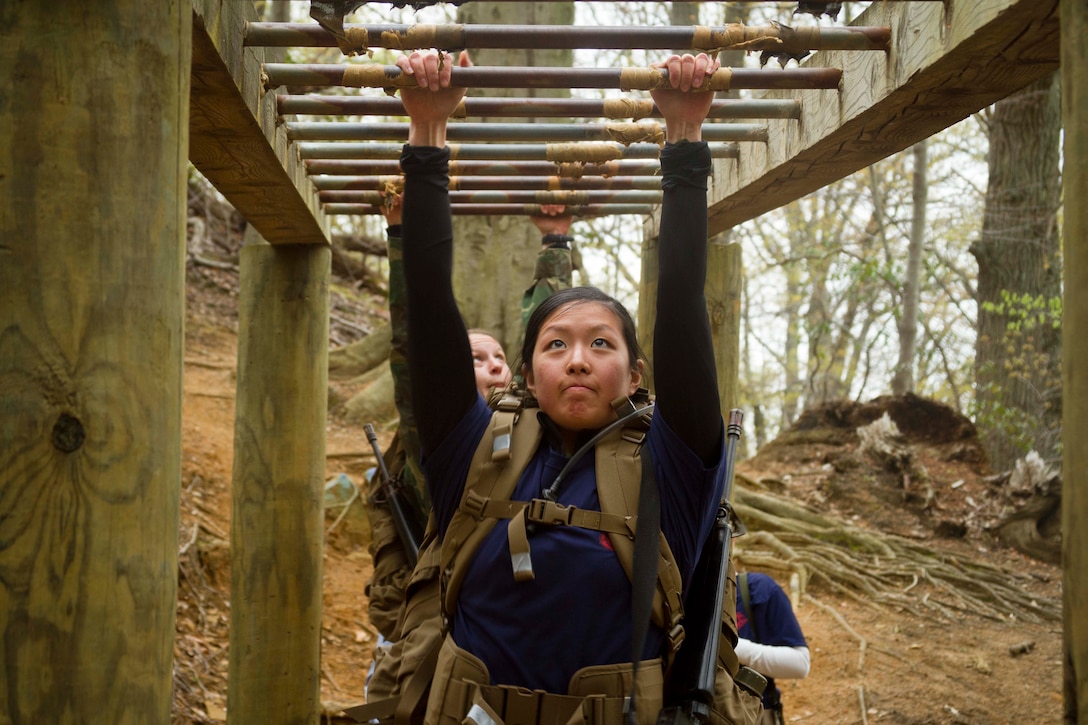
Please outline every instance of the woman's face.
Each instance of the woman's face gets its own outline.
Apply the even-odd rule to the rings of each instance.
[[[545,413],[570,436],[566,440],[567,444],[573,441],[578,431],[601,428],[616,418],[611,402],[617,398],[634,394],[642,380],[642,361],[632,370],[619,318],[606,306],[597,302],[570,303],[558,309],[542,325],[533,349],[532,368],[525,373],[527,386]]]
[[[477,389],[483,398],[487,398],[492,387],[504,388],[510,382],[512,375],[502,347],[496,340],[489,335],[481,333],[469,333],[469,340],[472,352]]]

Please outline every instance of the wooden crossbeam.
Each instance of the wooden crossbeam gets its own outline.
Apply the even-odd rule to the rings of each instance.
[[[289,150],[285,130],[279,127],[274,99],[263,93],[260,78],[263,49],[243,49],[241,41],[246,3],[193,0],[193,47],[191,71],[189,160],[270,243],[328,243],[328,227],[312,186],[307,181],[304,167]]]
[[[770,120],[768,145],[744,145],[735,161],[716,164],[710,211],[710,232],[717,233],[801,197],[926,138],[1059,68],[1058,0],[950,0],[945,3],[873,3],[857,20],[858,24],[894,27],[892,51],[887,55],[872,53],[818,52],[804,64],[807,69],[841,68],[843,75],[840,91],[767,92],[762,98],[791,98],[800,101],[805,113],[801,124]]]

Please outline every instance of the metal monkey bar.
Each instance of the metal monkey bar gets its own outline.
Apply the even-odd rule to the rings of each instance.
[[[348,24],[344,26],[345,41],[337,42],[337,38],[320,26],[307,23],[276,23],[258,22],[247,25],[245,45],[273,47],[340,47],[346,54],[361,53],[377,47],[398,50],[436,48],[448,50],[517,48],[522,49],[618,49],[639,48],[652,50],[682,48],[711,52],[735,49],[749,51],[802,54],[817,50],[889,50],[890,29],[883,27],[811,27],[793,28],[784,25],[750,26],[731,24],[723,26],[676,26],[641,28],[622,26],[587,27],[536,25],[397,25],[370,25]]]
[[[449,144],[452,160],[539,161],[594,163],[624,159],[658,159],[661,147],[655,143],[637,143],[629,144],[598,142],[580,142],[560,144]],[[303,159],[399,159],[403,144],[388,143],[326,142],[304,142],[298,144],[298,154]],[[709,144],[712,158],[737,158],[740,152],[736,143]]]
[[[655,122],[594,124],[589,123],[571,124],[545,123],[538,124],[478,123],[450,123],[446,134],[449,140],[467,142],[544,142],[607,141],[664,143],[665,130],[662,124]],[[378,141],[407,141],[409,128],[409,123],[289,122],[286,126],[288,139],[294,141],[354,141],[368,139]],[[767,126],[758,124],[704,124],[701,131],[705,141],[742,141],[767,142]]]
[[[650,99],[619,98],[603,99],[552,98],[512,98],[468,97],[451,117],[457,119],[471,117],[588,118],[626,119],[661,118],[661,113]],[[293,95],[284,94],[277,97],[278,112],[285,115],[315,115],[402,116],[406,115],[400,98],[387,96]],[[801,114],[800,102],[790,99],[723,99],[713,101],[708,119],[799,119]]]
[[[582,88],[648,91],[668,86],[668,71],[664,68],[619,68],[496,67],[475,66],[451,68],[451,84],[467,88]],[[371,64],[305,64],[265,63],[266,87],[291,86],[327,86],[389,88],[411,88],[417,85],[415,78],[402,72],[399,66]],[[843,71],[833,68],[793,68],[771,69],[721,68],[711,76],[707,91],[725,91],[737,89],[837,89]]]
[[[457,67],[451,68],[453,84],[468,88],[533,89],[602,89],[627,91],[622,98],[467,97],[451,118],[532,119],[532,123],[452,121],[447,131],[452,157],[450,172],[455,214],[490,213],[533,214],[530,203],[567,203],[589,216],[605,213],[646,213],[658,196],[660,167],[657,160],[665,135],[661,115],[652,100],[636,94],[668,85],[666,68]],[[649,27],[596,27],[444,24],[335,24],[328,29],[319,24],[254,22],[246,25],[245,46],[338,48],[348,56],[380,48],[401,52],[419,48],[466,49],[689,49],[710,52],[741,50],[779,58],[783,68],[720,68],[712,77],[708,90],[837,90],[843,74],[838,68],[785,67],[785,59],[803,57],[814,51],[888,52],[892,29],[885,27],[790,27],[783,24]],[[275,102],[289,141],[296,147],[327,214],[380,214],[380,195],[398,187],[399,156],[408,131],[403,104],[393,93],[416,83],[396,65],[354,61],[332,64],[265,63],[262,68],[265,88],[285,88]],[[803,106],[798,99],[715,99],[702,130],[715,159],[739,159],[741,144],[768,142],[768,125],[743,121],[800,120]],[[324,88],[381,89],[385,94],[361,92],[321,93]],[[297,116],[354,116],[343,121],[301,120]],[[588,123],[540,123],[540,119],[586,119]],[[572,193],[593,194],[576,201]]]

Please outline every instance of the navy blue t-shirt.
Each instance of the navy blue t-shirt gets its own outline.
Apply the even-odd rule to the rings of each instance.
[[[508,520],[501,520],[484,540],[467,570],[450,627],[455,644],[480,658],[487,666],[493,682],[566,694],[571,674],[585,666],[631,661],[631,584],[604,533],[570,526],[539,527],[529,538],[535,580],[525,582],[514,581],[507,534]],[[646,438],[660,488],[662,529],[676,558],[683,582],[689,581],[702,545],[710,530],[724,486],[721,461],[707,469],[657,415]],[[443,535],[460,500],[471,458],[490,420],[491,412],[480,398],[454,431],[424,462],[439,530]],[[566,464],[565,456],[543,441],[517,484],[513,500],[527,500],[538,496]],[[558,496],[559,503],[599,511],[593,455],[587,453],[565,479]],[[660,656],[665,634],[652,626],[643,657]]]
[[[763,573],[752,572],[747,574],[751,607],[753,613],[749,613],[743,602],[740,586],[737,587],[737,620],[740,637],[766,645],[796,647],[807,647],[807,643],[794,613],[787,594],[773,578]],[[764,696],[764,705],[777,699],[771,697],[772,693],[769,687]],[[754,617],[759,637],[757,639],[750,620]]]

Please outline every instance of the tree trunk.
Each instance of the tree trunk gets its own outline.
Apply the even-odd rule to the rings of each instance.
[[[846,397],[848,392],[842,382],[842,373],[844,362],[840,335],[836,330],[842,330],[842,334],[849,334],[848,322],[836,321],[836,311],[828,285],[831,258],[809,259],[810,283],[811,291],[804,320],[808,343],[808,360],[809,376],[804,407],[809,408]]]
[[[914,377],[913,370],[917,339],[919,294],[921,282],[921,264],[925,233],[928,190],[927,175],[927,141],[922,141],[914,145],[913,192],[913,208],[911,233],[908,250],[908,260],[902,295],[902,316],[898,322],[899,342],[899,355],[891,385],[893,394],[900,395],[914,391]]]
[[[699,24],[699,7],[701,3],[695,2],[672,2],[670,9],[670,24],[676,26],[693,26]],[[673,52],[682,54],[692,50],[688,48],[674,48]]]
[[[540,244],[540,232],[526,216],[473,217],[457,216],[454,220],[454,290],[467,326],[486,329],[502,343],[510,360],[515,361],[522,337],[520,307],[521,295],[532,279]],[[466,24],[528,24],[571,25],[574,17],[574,2],[471,2],[457,9],[459,22]],[[472,51],[473,63],[482,66],[504,65],[523,66],[571,66],[574,54],[571,50],[513,49],[480,49]],[[479,89],[479,95],[525,97],[526,89]],[[529,89],[531,97],[557,97],[570,95],[569,89]],[[526,122],[546,123],[557,119],[527,119]]]
[[[1045,457],[1055,457],[1060,415],[1060,330],[1048,304],[1060,297],[1061,265],[1056,215],[1060,201],[1059,144],[1061,126],[1059,78],[1053,74],[995,104],[990,130],[989,177],[981,238],[969,248],[978,263],[978,314],[975,368],[979,427],[994,470],[1005,470],[1031,447]]]
[[[166,723],[170,721],[177,584],[184,303],[185,223],[192,4],[133,0],[0,3],[0,322],[0,670],[0,723]]]
[[[797,416],[802,400],[802,382],[800,372],[800,333],[801,319],[799,307],[803,292],[800,266],[796,264],[786,264],[783,271],[786,276],[785,298],[784,302],[785,332],[783,355],[785,385],[784,389],[781,428],[786,429],[793,423]],[[794,228],[792,231],[791,252],[798,248],[801,232]]]

